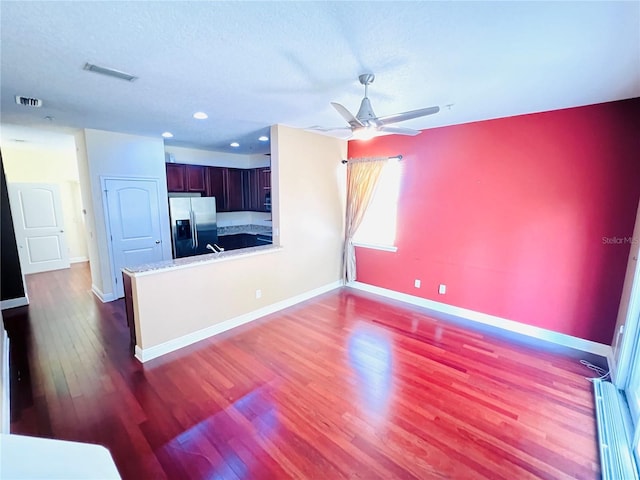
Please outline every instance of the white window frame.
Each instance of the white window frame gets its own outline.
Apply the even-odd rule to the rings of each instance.
[[[372,200],[360,226],[354,235],[353,242],[354,246],[372,249],[393,252],[397,251],[396,241],[398,213],[398,204],[401,188],[403,171],[401,161],[398,159],[394,158],[389,160],[385,166],[377,185]],[[392,215],[394,219],[388,221],[390,225],[393,222],[393,229],[394,233],[392,242],[375,241],[370,238],[359,238],[358,233],[362,227],[367,228],[369,224],[380,222],[379,219],[373,221],[372,216],[382,214]]]

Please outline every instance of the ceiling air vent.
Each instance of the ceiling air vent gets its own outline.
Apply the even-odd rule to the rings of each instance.
[[[106,67],[96,65],[88,63],[85,63],[83,69],[89,71],[100,74],[120,79],[131,82],[135,81],[138,77],[125,72]]]
[[[17,104],[30,107],[41,107],[43,103],[41,99],[16,95],[15,98]]]

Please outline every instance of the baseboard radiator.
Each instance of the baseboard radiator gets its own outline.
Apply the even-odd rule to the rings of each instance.
[[[638,471],[631,446],[632,442],[633,428],[631,417],[624,394],[620,391],[610,382],[597,379],[594,383],[594,389],[602,475],[602,480],[639,480]]]

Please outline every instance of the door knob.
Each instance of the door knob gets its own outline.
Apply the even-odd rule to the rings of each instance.
[[[64,230],[60,230],[60,233],[64,233]]]
[[[155,242],[156,244],[160,244],[162,242],[160,240],[156,240]]]

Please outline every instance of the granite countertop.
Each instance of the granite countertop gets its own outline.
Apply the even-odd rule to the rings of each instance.
[[[141,274],[170,270],[171,269],[182,268],[232,259],[237,257],[254,255],[281,250],[281,247],[272,245],[264,245],[260,246],[224,251],[220,253],[215,253],[185,257],[176,259],[166,260],[148,264],[143,264],[130,267],[125,267],[122,271],[126,274],[135,276]]]
[[[262,245],[260,246],[224,251],[220,253],[215,253],[185,257],[181,258],[161,261],[148,264],[143,264],[130,267],[125,267],[122,271],[126,274],[133,275],[186,267],[206,263],[210,263],[242,256],[257,254],[281,249],[272,245]],[[241,225],[218,227],[218,236],[232,235],[237,234],[272,235],[272,226],[256,225]]]
[[[233,235],[235,234],[270,235],[272,234],[272,227],[270,226],[249,224],[247,225],[221,226],[218,227],[218,236]]]

